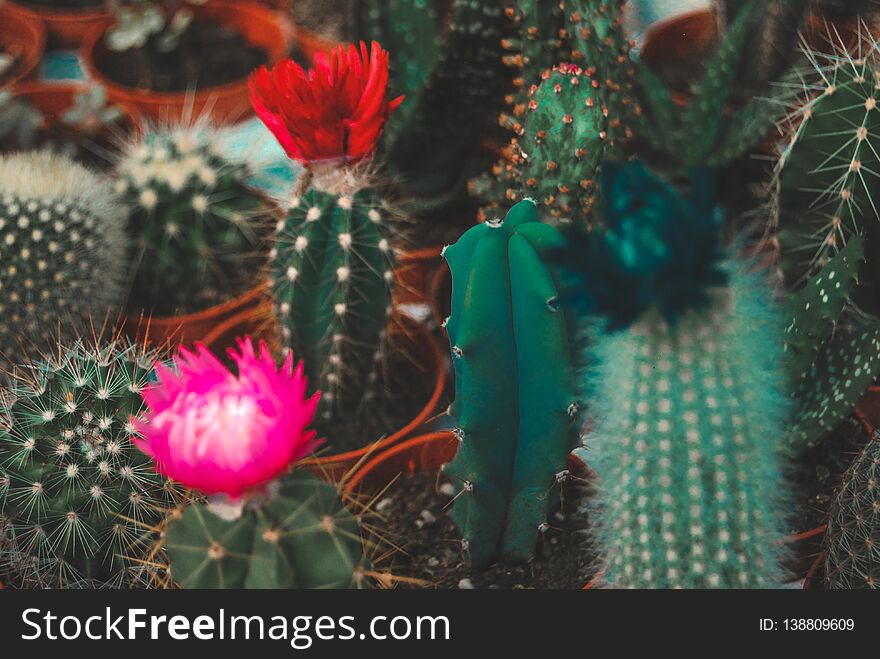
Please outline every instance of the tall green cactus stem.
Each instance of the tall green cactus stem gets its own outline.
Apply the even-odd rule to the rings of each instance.
[[[87,328],[92,319],[98,327],[121,306],[126,265],[126,240],[120,220],[123,211],[114,203],[113,189],[88,170],[66,158],[45,153],[23,153],[0,158],[0,322],[0,353],[14,363],[23,358],[22,340],[43,350],[52,345],[59,335],[70,337]]]
[[[285,220],[279,223],[272,252],[270,280],[284,347],[291,349],[304,364],[309,381],[323,392],[319,411],[325,421],[353,414],[364,403],[377,380],[383,359],[386,330],[391,310],[394,258],[389,214],[373,188],[356,186],[345,190],[311,188],[294,200]]]
[[[162,560],[152,561],[151,550],[157,525],[180,498],[173,484],[155,473],[151,460],[134,445],[135,421],[146,411],[140,392],[148,385],[156,355],[143,353],[138,347],[112,342],[97,346],[78,343],[57,346],[48,357],[15,370],[10,398],[0,408],[3,423],[0,427],[0,573],[5,581],[27,587],[123,587],[149,584]]]
[[[844,476],[843,482],[832,507],[824,540],[826,585],[833,589],[880,589],[880,441],[875,434],[857,457]]]
[[[586,217],[593,203],[597,185],[597,173],[609,142],[606,130],[608,123],[599,104],[590,78],[577,65],[563,64],[543,74],[540,84],[532,88],[525,121],[525,129],[518,143],[524,194],[536,199],[547,209],[547,213],[561,223],[569,223],[580,217]]]
[[[880,167],[880,96],[876,88],[877,53],[873,52],[862,60],[837,62],[827,70],[824,66],[805,87],[803,102],[789,118],[792,135],[777,164],[775,187],[776,223],[784,273],[791,283],[797,283],[806,276],[814,274],[855,235],[865,234],[866,256],[871,267],[873,255],[880,243],[880,180],[876,177]]]
[[[165,541],[170,560],[172,579],[184,588],[338,588],[362,587],[366,586],[365,565],[358,519],[343,506],[336,488],[307,473],[297,471],[281,480],[279,490],[257,505],[247,504],[237,519],[227,520],[212,512],[209,506],[193,506],[170,518],[165,531]]]
[[[767,587],[781,584],[780,553],[784,527],[780,497],[785,488],[781,472],[780,439],[784,436],[787,402],[779,392],[783,384],[779,325],[759,275],[735,272],[727,289],[716,289],[711,306],[687,312],[671,327],[651,310],[627,330],[611,333],[598,332],[586,358],[595,365],[587,375],[587,405],[601,414],[587,440],[591,465],[599,475],[598,510],[600,551],[609,563],[606,579],[610,586],[646,588],[718,588]]]
[[[454,460],[445,470],[463,489],[455,501],[452,516],[466,542],[472,563],[483,566],[498,558],[527,561],[533,554],[536,542],[558,489],[556,478],[565,468],[567,455],[573,447],[578,406],[573,390],[570,316],[556,304],[561,282],[547,262],[549,251],[560,248],[563,238],[555,228],[540,222],[534,202],[524,201],[515,206],[504,221],[489,221],[471,229],[443,252],[453,275],[452,312],[447,324],[456,377],[456,398],[451,412],[458,420],[459,447]]]
[[[253,168],[246,160],[226,156],[220,146],[220,134],[200,124],[192,127],[181,126],[151,132],[129,146],[118,165],[117,190],[130,209],[128,224],[133,250],[132,261],[136,266],[131,301],[135,311],[144,308],[158,315],[170,315],[183,311],[197,311],[222,302],[255,285],[255,275],[264,258],[259,248],[266,237],[269,211],[261,196],[247,185]]]

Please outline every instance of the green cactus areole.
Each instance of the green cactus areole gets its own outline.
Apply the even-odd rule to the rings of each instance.
[[[255,507],[247,505],[237,519],[225,520],[206,507],[189,507],[179,518],[169,520],[165,534],[174,581],[184,588],[349,588],[366,586],[365,567],[358,519],[343,506],[335,487],[303,472],[295,472],[281,480],[277,492]]]
[[[270,280],[284,347],[292,350],[298,359],[302,359],[310,382],[323,392],[319,415],[326,421],[356,412],[369,396],[384,358],[387,326],[391,311],[394,260],[390,215],[373,188],[356,185],[343,188],[311,187],[293,201],[286,218],[278,224],[271,260]]]
[[[120,306],[125,272],[125,236],[120,224],[120,210],[114,203],[112,189],[95,175],[67,158],[46,153],[23,153],[0,158],[0,353],[14,362],[24,356],[19,341],[26,340],[44,349],[59,335],[70,336],[87,327],[90,319],[99,325]]]
[[[548,253],[561,245],[562,236],[555,228],[539,222],[535,203],[526,200],[513,208],[503,222],[499,220],[476,226],[443,252],[453,275],[452,313],[447,324],[456,378],[456,395],[451,414],[459,420],[457,433],[460,443],[454,460],[445,471],[463,490],[454,503],[453,514],[474,565],[485,565],[499,558],[525,561],[532,556],[540,529],[546,524],[548,511],[558,493],[557,477],[564,472],[569,451],[573,448],[578,407],[570,374],[572,356],[570,318],[557,304],[560,281],[548,262]]]
[[[149,557],[156,526],[180,498],[173,484],[155,473],[151,460],[134,445],[136,422],[146,410],[140,392],[148,385],[155,358],[130,345],[112,342],[96,347],[79,342],[58,347],[53,355],[15,370],[13,385],[0,410],[0,574],[9,582],[28,587],[127,587],[149,584],[156,570]]]
[[[597,533],[607,565],[605,580],[612,587],[661,588],[723,588],[772,587],[782,583],[780,560],[784,523],[779,495],[782,490],[780,447],[788,405],[779,392],[783,383],[778,345],[778,325],[755,274],[733,273],[729,287],[717,290],[709,307],[686,312],[672,327],[651,310],[630,328],[595,338],[588,358],[597,367],[586,375],[591,409],[602,410],[593,432],[586,437],[591,463],[601,483],[596,512],[601,523]]]

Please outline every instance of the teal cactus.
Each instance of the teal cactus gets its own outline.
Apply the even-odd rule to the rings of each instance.
[[[517,158],[521,164],[522,189],[526,195],[537,200],[545,209],[549,216],[564,224],[587,216],[593,204],[598,184],[598,170],[609,143],[607,129],[608,123],[596,96],[591,78],[575,65],[560,65],[542,76],[540,84],[532,88],[524,120],[524,132],[514,145],[519,151]]]
[[[836,496],[830,513],[824,541],[825,565],[825,584],[832,589],[880,589],[880,441],[875,434],[855,459],[844,476],[842,484]]]
[[[238,517],[229,519],[219,516],[208,506],[192,506],[171,517],[165,529],[165,542],[170,559],[171,575],[176,583],[185,588],[346,588],[367,586],[366,568],[358,519],[343,506],[337,488],[304,472],[296,471],[280,481],[279,490],[257,505],[248,504]]]
[[[855,236],[864,234],[869,267],[872,273],[878,270],[871,257],[880,239],[880,213],[877,208],[880,185],[875,174],[880,166],[880,111],[875,81],[877,55],[873,51],[858,61],[834,56],[827,67],[815,58],[817,70],[803,77],[805,81],[802,102],[789,117],[790,138],[777,163],[775,184],[775,227],[781,252],[783,272],[790,283],[797,284],[820,269]]]
[[[270,225],[268,204],[247,184],[253,168],[247,162],[224,155],[219,134],[202,125],[152,131],[129,146],[117,168],[117,191],[130,209],[128,224],[132,245],[132,261],[135,266],[130,304],[134,311],[141,309],[160,315],[197,311],[222,302],[254,285],[263,257],[260,248]]]
[[[785,490],[780,468],[780,438],[784,436],[787,405],[783,395],[778,320],[758,275],[732,272],[729,287],[717,291],[707,309],[686,312],[673,326],[651,311],[628,329],[596,337],[587,357],[595,367],[586,377],[592,392],[586,403],[602,416],[587,439],[590,463],[600,477],[598,538],[609,567],[605,579],[610,586],[649,588],[715,588],[774,587],[782,583],[781,557],[784,522],[779,494]]]
[[[571,318],[558,304],[561,281],[548,261],[550,253],[561,246],[562,236],[556,229],[539,221],[535,203],[526,200],[515,206],[504,221],[491,221],[473,228],[443,253],[453,273],[452,313],[447,323],[456,377],[456,393],[452,414],[457,419],[460,444],[456,456],[444,471],[463,489],[455,501],[452,515],[465,541],[473,565],[485,565],[497,559],[526,560],[532,557],[540,529],[546,525],[548,512],[558,491],[557,476],[565,470],[566,458],[576,439],[578,409],[571,373],[573,355]]]
[[[307,378],[323,394],[319,413],[322,420],[338,419],[358,411],[374,388],[382,362],[392,296],[394,259],[390,215],[373,188],[356,186],[343,189],[319,185],[293,200],[285,220],[279,223],[272,252],[270,281],[283,345],[303,361]],[[343,170],[342,180],[352,174]]]
[[[150,584],[160,576],[162,560],[152,553],[156,527],[181,498],[172,483],[155,473],[151,461],[131,441],[136,435],[135,422],[146,411],[140,392],[148,385],[156,356],[131,345],[113,341],[98,345],[80,342],[59,345],[44,358],[16,369],[8,396],[3,398],[0,438],[0,574],[5,582],[27,587],[128,587]]]
[[[123,211],[115,202],[112,188],[96,175],[65,157],[41,153],[23,153],[0,158],[0,344],[0,353],[13,362],[22,359],[22,341],[42,349],[52,345],[59,334],[69,337],[88,327],[91,322],[100,327],[108,318],[112,321],[122,303],[126,263],[126,239],[121,223]]]

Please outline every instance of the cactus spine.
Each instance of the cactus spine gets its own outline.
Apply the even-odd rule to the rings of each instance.
[[[121,305],[126,255],[125,235],[120,225],[121,209],[115,204],[112,189],[95,175],[67,158],[46,153],[23,153],[0,158],[0,337],[0,353],[16,362],[22,357],[20,342],[25,339],[43,349],[51,345],[60,328],[63,336],[73,336],[93,319],[98,326]]]
[[[159,565],[150,558],[155,528],[180,497],[172,484],[155,473],[150,459],[133,445],[134,423],[145,410],[140,391],[147,386],[156,356],[115,341],[98,346],[78,342],[59,346],[43,360],[27,364],[14,372],[10,399],[3,403],[4,426],[0,426],[0,572],[5,580],[27,587],[127,587],[149,583]]]
[[[267,232],[268,209],[262,198],[247,185],[253,168],[246,162],[227,157],[218,146],[219,134],[203,125],[154,131],[131,145],[120,161],[117,174],[117,190],[130,208],[128,225],[134,251],[132,259],[136,266],[132,295],[134,304],[160,315],[171,315],[181,311],[196,311],[222,302],[254,285],[254,273],[263,262],[259,247]]]
[[[389,215],[374,189],[365,186],[360,175],[344,170],[336,173],[344,186],[320,184],[321,176],[312,178],[319,184],[293,200],[286,219],[278,225],[272,256],[270,281],[284,345],[303,361],[308,380],[323,392],[319,415],[326,421],[356,412],[377,380],[391,307],[394,259]]]
[[[295,472],[280,481],[278,492],[256,506],[248,504],[237,519],[227,521],[204,506],[190,507],[169,519],[165,532],[166,545],[171,561],[171,577],[183,588],[344,588],[365,586],[365,567],[358,520],[342,504],[336,488],[304,472]]]
[[[597,369],[588,375],[589,407],[603,414],[588,440],[592,465],[599,477],[600,543],[609,564],[606,579],[610,586],[648,588],[721,588],[770,587],[781,583],[782,572],[779,563],[782,533],[779,494],[783,489],[779,453],[787,405],[778,391],[782,384],[777,323],[757,275],[734,273],[728,289],[716,290],[710,308],[687,312],[672,327],[650,311],[634,325],[620,332],[597,336],[587,358]]]
[[[456,395],[452,413],[458,419],[460,444],[454,461],[447,466],[446,473],[464,489],[454,503],[453,515],[475,565],[485,565],[498,558],[524,560],[532,556],[539,530],[546,522],[547,513],[558,490],[554,489],[555,477],[565,469],[566,457],[573,446],[577,405],[570,376],[572,353],[569,317],[557,304],[560,281],[547,262],[549,251],[560,246],[562,237],[555,228],[539,222],[535,203],[527,200],[512,208],[505,221],[491,221],[473,228],[443,253],[453,273],[452,313],[447,324],[456,377]]]
[[[875,435],[857,457],[844,476],[842,485],[834,500],[824,541],[825,559],[825,577],[827,586],[833,589],[880,589],[880,442]]]

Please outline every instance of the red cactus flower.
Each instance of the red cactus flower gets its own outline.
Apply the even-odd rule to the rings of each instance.
[[[328,55],[320,52],[315,58],[315,66],[307,71],[290,59],[279,62],[271,69],[264,66],[252,74],[249,81],[251,102],[257,114],[275,136],[291,158],[306,163],[327,160],[358,161],[373,154],[386,122],[404,98],[387,99],[389,55],[377,42],[372,42],[370,51],[363,41],[359,47],[353,44],[339,46]]]

